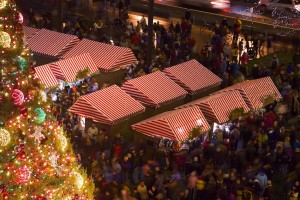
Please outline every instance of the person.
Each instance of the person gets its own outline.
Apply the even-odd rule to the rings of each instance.
[[[279,64],[279,60],[276,54],[275,53],[272,59],[271,65],[271,69],[273,72],[277,71],[277,67],[278,69],[280,62]]]
[[[148,193],[147,188],[144,182],[145,181],[141,181],[139,185],[137,187],[137,191],[139,194],[141,198],[139,199],[143,200],[147,200],[148,198]]]
[[[140,19],[140,22],[142,30],[143,31],[144,31],[147,25],[146,19],[145,18],[143,14],[141,21]]]
[[[95,143],[95,139],[98,134],[98,129],[94,123],[93,123],[91,127],[88,128],[87,134],[89,139],[90,139],[93,145]]]
[[[242,24],[241,20],[238,18],[237,17],[233,25],[233,34],[234,32],[233,38],[233,42],[231,43],[235,44],[237,43],[240,32],[241,32]]]
[[[189,22],[190,22],[191,18],[191,13],[190,9],[187,9],[185,13],[185,20]]]
[[[256,176],[256,180],[257,178],[260,188],[260,197],[262,197],[264,193],[265,189],[267,185],[268,178],[265,173],[264,169],[260,169],[259,173]]]

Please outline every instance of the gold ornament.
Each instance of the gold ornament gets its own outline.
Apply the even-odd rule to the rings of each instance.
[[[67,140],[65,136],[63,135],[58,135],[58,139],[60,144],[60,147],[62,151],[65,151],[66,148],[68,143],[67,144]]]
[[[4,48],[6,48],[10,47],[11,40],[10,35],[6,32],[0,31],[0,45]]]
[[[5,0],[0,0],[0,9],[6,8],[5,7],[7,3],[7,1]]]
[[[1,128],[0,131],[0,146],[5,146],[9,143],[11,139],[10,134],[6,129]]]
[[[74,179],[74,183],[77,189],[83,188],[82,187],[84,182],[83,178],[80,173],[76,172],[74,172],[73,175]]]

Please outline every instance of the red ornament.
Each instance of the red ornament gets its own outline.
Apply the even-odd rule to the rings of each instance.
[[[33,65],[30,65],[30,69],[29,70],[31,75],[33,75],[37,72],[36,71]]]
[[[23,161],[24,160],[26,159],[26,153],[22,150],[17,153],[17,157],[18,159]]]
[[[28,182],[31,176],[31,173],[29,169],[25,166],[26,167],[22,167],[18,169],[20,170],[17,172],[18,178],[18,183],[24,183]]]
[[[23,104],[24,100],[24,96],[23,92],[17,89],[14,89],[12,95],[13,102],[14,104],[19,106]]]
[[[8,193],[6,192],[1,193],[3,194],[3,200],[8,200],[9,198]]]
[[[28,115],[28,108],[23,107],[23,108],[20,109],[20,114],[22,119],[26,119]]]

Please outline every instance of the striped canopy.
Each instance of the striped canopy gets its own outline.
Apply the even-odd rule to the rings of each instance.
[[[178,65],[177,65],[164,69],[164,73],[173,80],[179,85],[191,94],[193,95],[199,92],[203,91],[207,89],[221,84],[222,80],[217,76],[201,64],[195,60],[191,60]]]
[[[47,57],[52,58],[59,58],[62,56],[72,48],[80,41],[79,38],[73,35],[66,34],[53,31],[45,29],[42,29],[39,31],[33,36],[28,40],[28,45],[30,50],[36,54],[38,55]]]
[[[210,127],[208,123],[204,117],[199,107],[195,106],[196,107],[192,107],[165,112],[155,116],[133,125],[132,126],[133,129],[143,134],[150,136],[158,136],[166,138],[173,140],[182,141],[188,138],[190,131],[194,128],[198,126],[202,126],[202,131],[206,131],[210,129]]]
[[[265,77],[258,79],[250,80],[240,83],[236,84],[232,86],[228,87],[216,92],[216,93],[220,93],[234,90],[239,91],[242,96],[250,109],[258,109],[263,107],[263,103],[265,98],[271,95],[272,96],[277,100],[281,99],[282,97],[279,91],[278,90],[270,77]]]
[[[122,90],[116,85],[111,86],[106,88],[86,95],[81,96],[73,105],[69,110],[72,113],[89,118],[93,119],[93,121],[111,125],[115,124],[128,118],[134,115],[141,113],[145,111],[145,107],[131,97]]]
[[[82,41],[71,50],[62,57],[65,58],[69,58],[84,53],[89,53],[98,67],[106,73],[110,71],[115,71],[126,67],[137,61],[137,60],[132,51],[130,48],[121,47],[90,40],[86,39],[83,39]]]
[[[184,98],[186,95],[188,93],[163,73],[157,70],[156,72],[133,79],[128,80],[123,84],[121,88],[134,98],[144,104],[153,107],[157,108],[164,104],[180,99]]]
[[[219,124],[225,123],[225,122],[229,121],[229,116],[232,111],[238,108],[243,108],[245,113],[250,111],[250,110],[242,97],[238,91],[229,91],[231,92],[226,92],[205,97],[191,102],[187,104],[183,105],[177,108],[184,108],[194,106],[199,106],[205,117],[208,121],[215,122]]]
[[[74,82],[76,79],[77,72],[86,68],[88,68],[89,69],[91,74],[95,73],[95,72],[99,71],[99,70],[91,57],[88,53],[86,53],[77,56],[51,63],[49,65],[53,73],[57,79],[63,80],[67,82]]]
[[[49,65],[50,64],[46,64],[46,65],[39,66],[35,68],[36,73],[35,74],[36,77],[40,79],[41,83],[45,85],[47,89],[48,88],[53,87],[59,84],[59,83],[52,71]]]
[[[26,26],[23,26],[23,31],[26,41],[27,41],[32,37],[38,32],[41,30],[39,29]]]

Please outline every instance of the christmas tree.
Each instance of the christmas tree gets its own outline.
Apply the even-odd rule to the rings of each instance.
[[[0,195],[0,199],[46,199],[93,199],[94,184],[87,176],[84,170],[78,167],[77,160],[71,146],[62,129],[57,123],[51,112],[50,103],[45,95],[43,87],[35,76],[35,71],[32,65],[31,55],[23,39],[22,25],[23,17],[21,13],[17,11],[15,2],[11,1],[0,0],[0,74],[1,78],[0,89]]]

